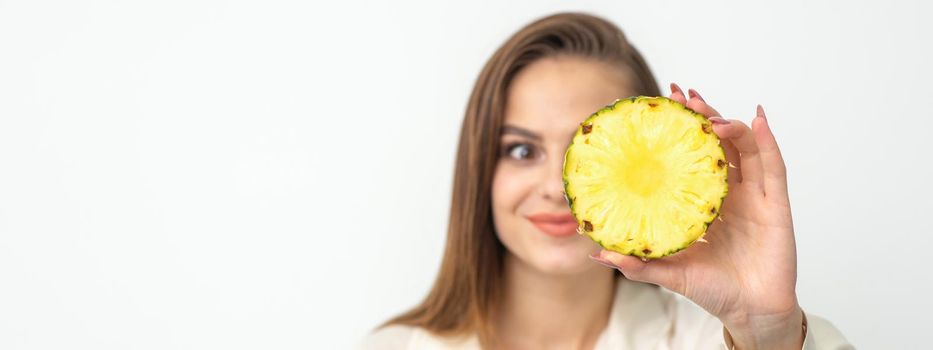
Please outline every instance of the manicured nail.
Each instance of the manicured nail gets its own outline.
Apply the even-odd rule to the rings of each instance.
[[[671,83],[670,86],[672,93],[676,93],[679,92],[682,94],[683,92],[681,88],[675,83]]]
[[[594,253],[589,255],[589,258],[594,261],[606,267],[614,269],[618,269],[618,266],[617,266],[611,262],[599,256],[599,253]]]
[[[731,123],[730,121],[720,117],[709,117],[708,120],[712,123],[714,124],[727,125]]]
[[[693,89],[689,89],[688,92],[689,95],[691,99],[694,98],[696,98],[704,102],[706,102],[699,94],[698,92]]]
[[[763,118],[763,119],[767,119],[767,118],[764,111],[762,106],[759,104],[757,107],[757,116]]]

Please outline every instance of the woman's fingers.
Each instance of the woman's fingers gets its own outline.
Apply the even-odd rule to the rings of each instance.
[[[763,109],[760,105],[757,108],[757,116],[752,122],[752,127],[759,150],[763,171],[763,185],[766,196],[775,196],[786,200],[787,194],[786,169],[784,161],[777,143]]]
[[[728,124],[720,123],[714,123],[713,129],[720,138],[731,141],[738,152],[741,163],[742,184],[753,188],[757,188],[763,195],[764,189],[762,182],[763,172],[761,157],[755,135],[750,127],[742,122],[737,120],[729,120]]]
[[[675,83],[671,83],[670,85],[671,93],[670,98],[675,101],[682,104],[686,104],[687,102],[686,97],[680,87]]]
[[[775,138],[771,130],[762,107],[758,106],[757,115],[750,127],[740,121],[729,121],[721,118],[721,114],[708,104],[702,96],[694,89],[689,89],[686,98],[680,86],[672,83],[671,88],[672,93],[671,98],[683,104],[694,111],[707,117],[715,125],[714,129],[721,139],[721,144],[726,154],[727,161],[735,168],[730,170],[729,179],[730,184],[742,183],[757,188],[766,196],[769,192],[784,199],[787,195],[786,176],[786,168]]]
[[[712,107],[707,104],[703,97],[699,95],[697,91],[693,89],[689,89],[688,92],[690,98],[688,102],[687,100],[686,106],[694,111],[703,115],[707,117],[707,118],[721,116],[721,114]]]
[[[629,279],[641,282],[656,284],[663,287],[680,294],[684,294],[685,290],[682,267],[675,262],[669,259],[660,259],[648,261],[643,261],[639,258],[633,256],[629,256],[606,250],[602,250],[594,260],[608,262],[616,266]]]
[[[731,140],[722,139],[720,143],[724,150],[726,156],[726,160],[735,168],[729,169],[728,181],[730,185],[735,185],[742,182],[741,161],[739,152]],[[696,112],[705,115],[712,123],[728,123],[728,120],[722,119],[719,112],[707,104],[701,95],[695,89],[689,89],[688,92],[690,99],[685,105]]]

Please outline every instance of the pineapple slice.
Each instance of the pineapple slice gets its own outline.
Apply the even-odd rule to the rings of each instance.
[[[606,249],[646,259],[671,255],[702,239],[710,223],[716,219],[728,189],[727,177],[728,165],[718,137],[712,130],[712,124],[701,115],[668,98],[642,96],[617,101],[593,114],[581,124],[565,154],[563,172],[565,192],[573,214],[579,223],[578,232],[588,236]]]

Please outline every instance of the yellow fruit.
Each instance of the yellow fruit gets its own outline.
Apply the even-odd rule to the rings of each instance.
[[[717,216],[728,190],[727,177],[728,163],[711,124],[706,118],[675,101],[662,97],[632,97],[615,103],[598,111],[581,123],[565,155],[563,173],[565,192],[573,214],[579,224],[578,232],[585,234],[608,250],[645,258],[658,258],[676,253],[702,238],[708,226]]]

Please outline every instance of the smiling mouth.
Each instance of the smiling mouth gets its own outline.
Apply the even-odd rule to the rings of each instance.
[[[527,216],[527,219],[543,233],[550,236],[561,237],[571,236],[576,234],[579,225],[575,218],[570,213],[562,214],[541,213]]]

